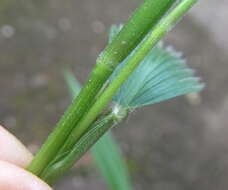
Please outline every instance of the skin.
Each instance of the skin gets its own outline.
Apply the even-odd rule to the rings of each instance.
[[[0,190],[53,190],[53,189],[40,179],[32,174],[23,169],[24,168],[29,164],[33,157],[31,153],[27,150],[23,144],[11,134],[7,131],[1,126],[0,127]]]

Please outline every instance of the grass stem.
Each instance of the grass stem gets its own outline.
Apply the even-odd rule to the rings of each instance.
[[[56,156],[58,152],[72,131],[81,119],[85,113],[89,111],[91,116],[89,109],[94,103],[94,98],[99,92],[106,81],[120,62],[127,57],[129,53],[133,50],[149,31],[162,17],[173,4],[177,0],[145,0],[142,4],[134,13],[130,18],[126,25],[122,29],[113,41],[112,41],[98,58],[95,68],[90,75],[89,78],[79,94],[74,100],[55,127],[55,129],[48,138],[27,169],[31,172],[38,176],[39,176],[52,159]],[[83,133],[81,129],[86,127],[79,127],[79,134]],[[92,113],[93,117],[88,119],[91,121],[93,120],[95,115]],[[87,121],[86,125],[89,123]],[[84,123],[85,121],[81,122]]]

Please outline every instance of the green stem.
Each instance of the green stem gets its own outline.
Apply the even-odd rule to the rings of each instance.
[[[90,75],[88,80],[78,96],[74,100],[71,106],[66,111],[63,116],[57,124],[55,129],[48,138],[27,169],[31,172],[38,176],[45,168],[48,164],[56,155],[61,147],[68,137],[71,132],[80,120],[83,115],[90,109],[94,102],[94,98],[100,90],[106,81],[112,73],[116,67],[138,44],[148,32],[161,18],[173,4],[177,0],[146,0],[135,12],[130,18],[128,22],[123,28],[112,42],[107,47],[99,57],[95,68]]]
[[[103,53],[98,59],[98,63],[105,64],[109,62],[105,60],[112,58],[113,63],[111,63],[114,67],[125,59],[129,54],[139,43],[153,26],[159,22],[164,15],[177,0],[146,0],[133,14],[128,21],[117,35],[112,41],[105,49]]]
[[[77,141],[99,114],[107,105],[111,100],[113,96],[134,70],[140,63],[149,52],[156,44],[173,26],[198,0],[184,0],[179,4],[178,4],[176,8],[164,18],[161,22],[157,24],[153,30],[147,37],[143,42],[140,47],[129,60],[125,67],[123,68],[103,93],[97,100],[86,115],[81,119],[77,126],[72,132],[66,142],[63,148],[65,151],[70,149]]]
[[[115,114],[110,114],[102,119],[96,123],[91,128],[78,142],[70,152],[65,155],[63,159],[61,159],[58,161],[54,161],[54,163],[50,163],[50,166],[45,168],[45,169],[40,176],[41,179],[45,181],[49,184],[51,185],[62,175],[70,168],[72,167],[74,163],[78,160],[90,149],[93,144],[95,144],[104,133],[114,125],[116,124],[115,118]]]

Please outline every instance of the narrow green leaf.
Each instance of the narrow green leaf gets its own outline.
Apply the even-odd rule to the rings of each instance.
[[[111,133],[109,132],[100,139],[92,149],[91,153],[92,152],[95,159],[96,163],[100,170],[107,183],[112,190],[128,190],[132,189],[132,187],[130,183],[129,176],[126,166],[126,165],[122,157],[120,150]]]
[[[81,86],[78,80],[74,77],[73,73],[69,70],[65,70],[64,73],[64,77],[67,83],[67,85],[69,89],[70,94],[72,98],[72,99],[76,97],[80,92],[81,88]]]

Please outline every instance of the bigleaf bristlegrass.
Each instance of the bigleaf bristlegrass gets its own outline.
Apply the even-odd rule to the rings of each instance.
[[[195,91],[200,91],[203,87],[198,78],[194,77],[192,70],[188,69],[183,60],[179,55],[157,44],[166,33],[170,31],[173,27],[198,0],[145,0],[139,8],[135,11],[126,24],[121,27],[113,27],[111,31],[109,43],[97,60],[97,64],[90,74],[89,78],[58,123],[55,129],[48,138],[27,169],[47,182],[51,184],[69,168],[102,136],[112,127],[122,122],[127,117],[130,112],[139,107],[156,103],[181,95]]]
[[[73,129],[77,128],[79,122],[83,116],[91,107],[95,103],[94,98],[99,92],[116,67],[121,61],[125,59],[128,54],[132,51],[148,32],[163,16],[176,1],[177,0],[146,0],[132,15],[129,20],[124,26],[121,31],[113,42],[109,44],[97,59],[97,63],[95,67],[92,71],[86,83],[83,87],[79,94],[73,101],[73,102],[66,111],[57,124],[54,131],[50,135],[47,140],[41,148],[39,152],[33,160],[31,164],[29,165],[28,170],[38,176],[39,176],[52,159],[53,160],[60,149],[63,153],[65,150],[61,149],[62,146],[68,137],[71,133]],[[82,136],[83,132],[82,130],[78,129],[78,136]]]

